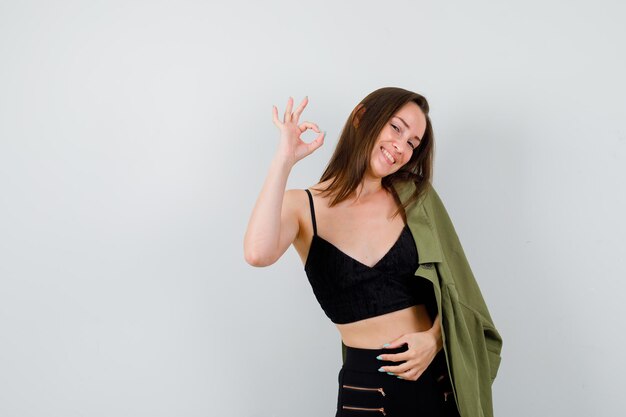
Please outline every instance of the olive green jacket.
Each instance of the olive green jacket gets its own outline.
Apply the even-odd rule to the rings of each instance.
[[[501,359],[502,339],[493,322],[476,280],[472,272],[450,218],[441,200],[431,184],[418,201],[411,204],[406,211],[408,224],[418,249],[419,266],[414,275],[432,282],[437,303],[437,310],[441,318],[441,330],[444,350],[455,399],[461,417],[493,417],[492,393],[491,388],[499,367]],[[406,201],[416,188],[412,182],[405,182],[394,186],[401,201]],[[346,347],[342,340],[342,356],[345,363]]]

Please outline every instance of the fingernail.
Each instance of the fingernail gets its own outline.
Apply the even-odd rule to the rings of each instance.
[[[376,358],[376,359],[381,360],[382,360],[381,355],[378,355]]]
[[[377,370],[380,372],[385,372],[385,371],[382,367]]]
[[[386,372],[390,375],[394,375],[394,373],[390,372]]]
[[[397,377],[397,378],[402,379],[404,379],[402,377],[398,376]]]
[[[383,348],[389,346],[390,344],[391,343],[387,343],[383,345]]]

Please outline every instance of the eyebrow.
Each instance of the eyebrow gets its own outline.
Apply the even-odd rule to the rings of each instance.
[[[405,125],[407,129],[410,129],[409,125],[406,122],[406,121],[399,116],[393,116],[396,117],[401,120],[404,125]],[[420,142],[421,140],[422,139],[417,136],[414,137],[417,138]]]

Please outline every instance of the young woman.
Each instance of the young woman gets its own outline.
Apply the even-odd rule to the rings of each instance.
[[[273,107],[273,120],[280,132],[280,141],[265,182],[252,213],[245,236],[244,247],[246,261],[252,266],[268,266],[277,261],[292,243],[301,258],[314,293],[325,313],[337,325],[344,347],[344,363],[339,372],[337,416],[441,416],[450,402],[451,387],[442,349],[441,325],[431,282],[415,275],[420,255],[407,221],[406,207],[420,197],[431,183],[434,141],[428,102],[422,95],[400,88],[386,87],[370,93],[354,109],[346,122],[335,150],[319,182],[305,190],[295,189],[285,190],[288,176],[293,166],[323,144],[325,136],[315,123],[299,120],[308,102],[306,97],[292,113],[293,99],[289,97],[283,119],[279,121],[277,108]],[[393,184],[408,181],[416,186],[408,201],[401,202]],[[300,137],[308,128],[320,134],[307,144]],[[455,404],[448,409],[457,412]]]

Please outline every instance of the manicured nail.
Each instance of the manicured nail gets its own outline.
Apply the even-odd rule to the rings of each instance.
[[[378,355],[376,358],[376,359],[381,360],[382,360],[381,355]]]
[[[391,343],[387,343],[383,345],[383,348],[389,346],[390,344]]]
[[[380,372],[385,372],[385,371],[382,367],[377,370]]]
[[[402,379],[403,379],[401,376],[397,376],[397,378]]]
[[[386,372],[390,375],[394,375],[394,373],[390,372]]]

